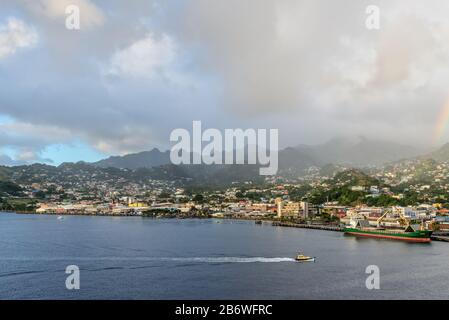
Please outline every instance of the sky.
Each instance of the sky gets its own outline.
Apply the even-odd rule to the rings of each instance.
[[[194,120],[202,121],[203,128],[278,128],[280,147],[321,143],[338,136],[360,136],[412,145],[438,145],[449,141],[449,18],[449,2],[444,0],[395,0],[381,1],[349,0],[330,1],[326,0],[188,0],[130,0],[1,0],[0,5],[0,164],[11,165],[39,162],[57,164],[67,161],[95,161],[106,157],[159,148],[164,150],[170,148],[169,133],[176,128],[190,129]],[[67,5],[76,5],[80,10],[80,30],[66,29]],[[380,11],[379,29],[367,29],[367,5],[377,5]]]

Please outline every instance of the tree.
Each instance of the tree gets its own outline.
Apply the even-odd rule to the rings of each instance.
[[[199,203],[203,203],[204,201],[204,196],[201,194],[196,194],[193,198],[192,200],[195,202]]]

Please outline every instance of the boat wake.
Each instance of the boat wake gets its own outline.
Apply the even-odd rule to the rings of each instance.
[[[258,263],[256,262],[265,263],[294,262],[296,261],[292,258],[286,257],[231,257],[233,256],[225,257],[145,257],[139,256],[141,257],[45,257],[23,258],[0,258],[0,260],[10,261],[8,260],[20,261],[30,261],[28,260],[37,261],[138,261],[161,262],[176,262],[199,263]]]
[[[254,263],[258,262],[265,263],[292,262],[296,261],[294,259],[286,257],[276,257],[272,258],[262,257],[194,257],[190,258],[170,258],[166,260],[185,262],[189,262],[212,263]]]

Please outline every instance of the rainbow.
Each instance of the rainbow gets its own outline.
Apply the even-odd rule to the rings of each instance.
[[[445,133],[447,125],[449,122],[449,99],[447,99],[444,104],[439,114],[438,115],[437,121],[435,127],[434,138],[433,140],[434,144],[437,144]]]

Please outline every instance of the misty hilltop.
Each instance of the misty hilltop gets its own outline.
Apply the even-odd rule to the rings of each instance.
[[[101,160],[97,162],[93,163],[93,165],[103,168],[111,167],[118,168],[136,169],[141,168],[150,168],[170,164],[170,155],[169,151],[161,151],[154,147],[151,151],[145,151],[137,153],[129,154],[122,156],[113,156],[106,159]]]
[[[322,167],[328,164],[339,164],[357,167],[372,166],[377,166],[385,163],[418,156],[425,152],[421,149],[396,143],[377,140],[373,140],[361,137],[351,139],[342,137],[332,139],[325,143],[317,145],[299,145],[295,147],[289,147],[279,151],[279,166],[280,170],[289,170],[298,173],[303,170],[312,166]],[[146,151],[122,156],[115,156],[93,163],[93,165],[104,168],[108,167],[134,169],[141,168],[150,168],[170,164],[170,151],[161,151],[155,148],[150,151]]]
[[[288,167],[296,162],[293,158],[297,157],[296,163],[301,160],[303,163],[312,162],[313,165],[320,166],[327,164],[343,164],[353,166],[369,166],[380,165],[385,163],[413,157],[423,154],[424,150],[414,147],[386,141],[368,139],[363,137],[353,138],[354,139],[338,137],[319,145],[300,145],[294,148],[289,148],[282,150],[280,158],[284,161],[294,161],[294,162],[286,162],[283,167]]]

